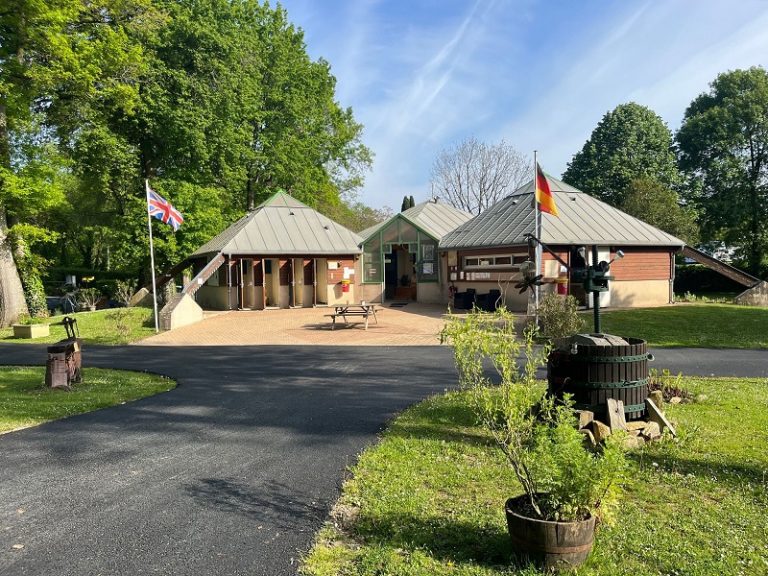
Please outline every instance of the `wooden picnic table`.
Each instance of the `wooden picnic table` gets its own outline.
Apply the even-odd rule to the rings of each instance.
[[[336,329],[335,328],[336,319],[340,317],[343,318],[345,323],[348,323],[348,317],[353,316],[359,316],[365,319],[365,330],[367,330],[369,317],[373,317],[376,323],[378,323],[375,304],[345,304],[343,305],[338,305],[334,307],[335,312],[329,315],[332,319],[332,330]]]

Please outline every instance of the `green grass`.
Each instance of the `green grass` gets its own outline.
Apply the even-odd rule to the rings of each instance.
[[[601,316],[603,332],[617,335],[638,337],[647,340],[651,346],[762,349],[768,348],[768,308],[762,308],[722,304],[682,304],[657,308],[635,309],[605,311]],[[586,330],[593,331],[592,312],[584,313]]]
[[[516,564],[506,527],[502,503],[521,490],[497,450],[474,422],[459,392],[427,400],[402,414],[392,423],[379,444],[364,452],[346,484],[331,521],[322,529],[302,566],[303,574],[318,576],[450,575],[455,576],[539,575],[535,568]],[[698,402],[668,407],[668,415],[679,424],[680,439],[663,441],[631,455],[631,472],[614,526],[599,528],[593,553],[577,574],[615,576],[728,576],[768,574],[768,420],[768,379],[688,379],[687,386],[699,398]]]
[[[68,315],[77,319],[77,323],[80,335],[86,344],[117,345],[130,343],[145,338],[154,334],[153,312],[151,308],[134,307],[121,309],[103,310],[92,312],[81,312]],[[62,316],[54,316],[45,321],[50,323],[50,336],[42,338],[30,339],[20,339],[14,338],[12,328],[0,329],[0,342],[28,344],[43,343],[54,343],[67,337],[64,328],[61,324]],[[114,315],[122,313],[126,314],[125,325],[126,331],[123,335],[118,332]]]
[[[61,418],[92,411],[167,391],[175,387],[175,382],[165,377],[135,372],[89,368],[83,369],[83,382],[75,385],[71,391],[49,389],[44,385],[45,367],[0,367],[0,432],[26,427]]]

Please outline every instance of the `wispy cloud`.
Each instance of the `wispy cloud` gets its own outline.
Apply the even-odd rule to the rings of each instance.
[[[496,142],[504,138],[526,154],[537,148],[548,172],[559,173],[582,146],[604,113],[631,99],[652,108],[676,129],[686,107],[721,71],[768,63],[768,2],[753,0],[725,3],[720,0],[699,0],[695,3],[640,1],[575,4],[545,0],[464,1],[346,0],[319,3],[315,0],[283,0],[292,19],[305,28],[311,54],[328,59],[338,79],[337,95],[344,106],[352,105],[357,119],[365,125],[365,140],[377,156],[362,197],[372,205],[398,205],[404,193],[423,199],[429,195],[430,166],[439,151],[468,136]]]

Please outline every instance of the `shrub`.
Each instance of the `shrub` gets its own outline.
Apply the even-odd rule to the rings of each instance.
[[[584,320],[578,313],[578,301],[572,296],[563,297],[551,293],[546,295],[541,299],[539,309],[539,317],[541,334],[549,339],[562,338],[580,332],[583,328]]]
[[[86,308],[96,307],[96,305],[102,297],[101,292],[96,288],[82,288],[77,291],[76,295],[76,299],[79,305]]]
[[[618,497],[617,487],[626,467],[620,435],[612,435],[605,446],[592,450],[585,445],[569,399],[559,404],[546,394],[546,387],[536,379],[536,372],[546,361],[550,346],[535,347],[535,329],[526,329],[522,341],[516,336],[513,315],[502,307],[493,314],[472,313],[449,320],[441,334],[443,340],[452,342],[461,387],[469,391],[471,406],[480,424],[490,432],[526,493],[533,514],[540,519],[563,521],[580,520],[591,514],[603,519]],[[501,382],[495,386],[485,372],[485,361],[490,361]],[[518,366],[517,357],[522,350],[525,360],[521,370]]]

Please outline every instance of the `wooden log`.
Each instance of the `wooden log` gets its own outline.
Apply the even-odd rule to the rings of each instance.
[[[650,398],[646,398],[646,408],[650,420],[657,423],[662,431],[667,428],[673,436],[676,436],[676,430],[663,413]]]
[[[607,408],[608,420],[611,431],[613,432],[620,430],[627,431],[627,426],[624,410],[624,404],[621,400],[617,400],[613,398],[609,398],[607,401]]]

